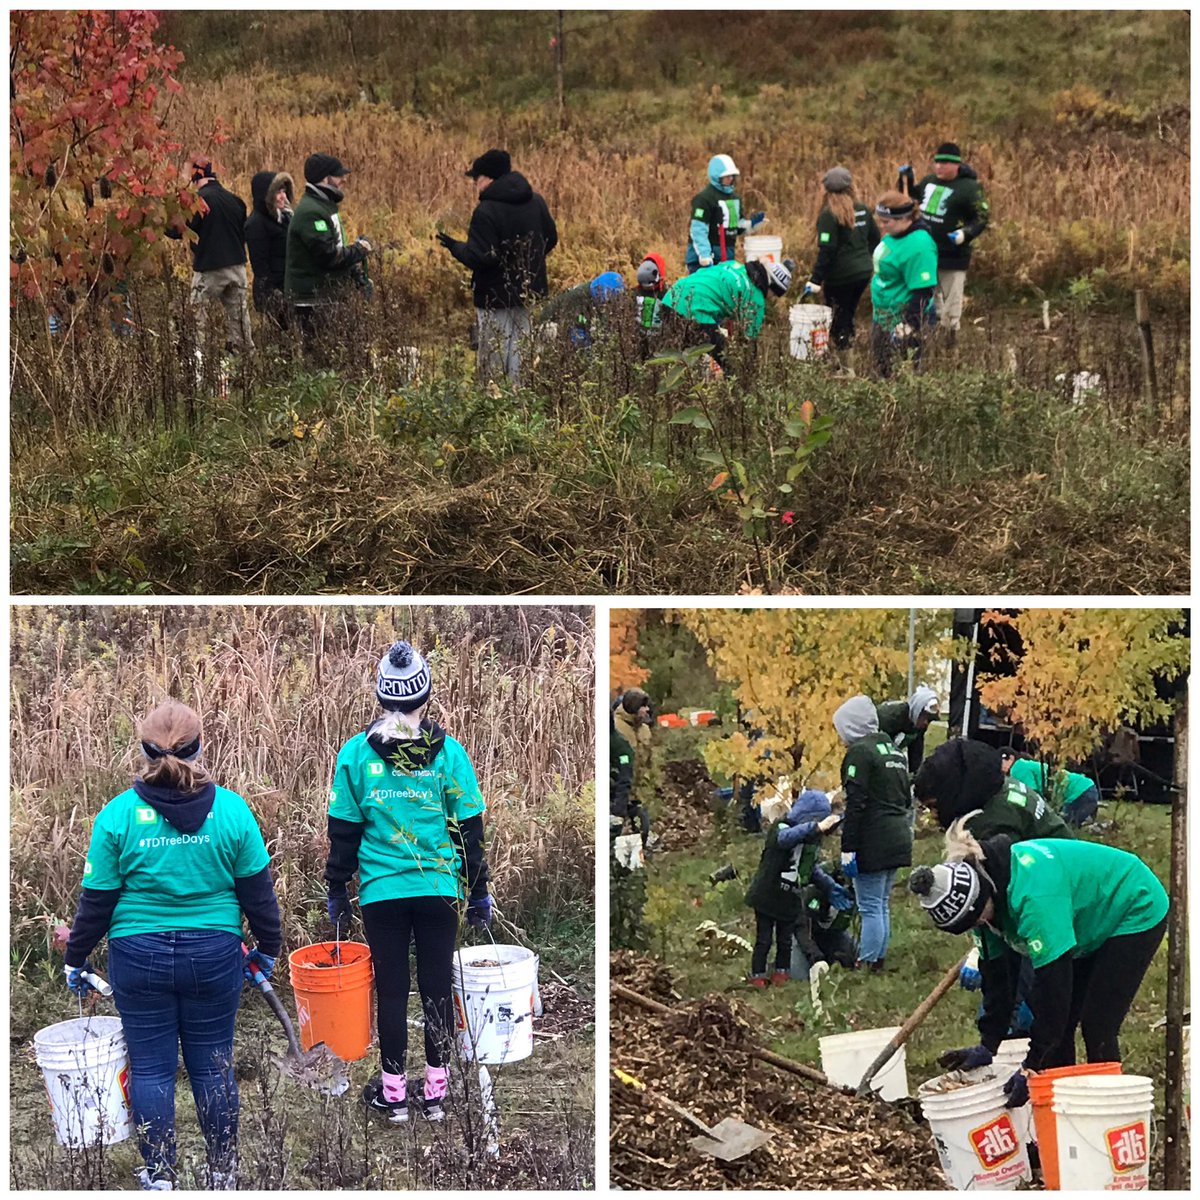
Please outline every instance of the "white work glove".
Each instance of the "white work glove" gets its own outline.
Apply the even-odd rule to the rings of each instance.
[[[371,242],[366,237],[360,237],[356,239],[358,245],[362,246],[366,250],[368,254],[372,252],[374,248]]]
[[[961,229],[952,230],[948,235],[948,240],[953,244],[960,247],[965,241],[965,231]]]
[[[699,257],[699,263],[700,267],[710,267],[713,263],[713,257]]]
[[[805,285],[802,294],[805,296],[817,294],[822,290],[822,285],[817,284],[810,280]]]
[[[817,828],[821,833],[825,833],[836,826],[842,819],[842,814],[831,814],[817,823]]]
[[[904,340],[910,338],[915,332],[911,326],[906,323],[902,323],[893,328],[893,340]]]

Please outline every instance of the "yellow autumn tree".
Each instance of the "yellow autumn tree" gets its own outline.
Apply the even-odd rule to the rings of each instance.
[[[705,745],[705,759],[712,772],[747,779],[791,775],[796,786],[837,787],[843,748],[831,722],[833,713],[847,698],[862,692],[878,702],[905,695],[908,664],[908,611],[903,609],[692,609],[671,614],[697,636],[718,678],[732,688],[742,711],[751,713],[747,724],[762,735],[753,740],[742,730]],[[952,652],[951,614],[944,610],[921,610],[917,616],[915,681],[934,683]]]
[[[984,704],[1021,727],[1027,739],[1047,761],[1084,760],[1101,741],[1104,733],[1123,723],[1142,725],[1170,719],[1174,714],[1176,701],[1159,697],[1155,680],[1171,682],[1187,674],[1191,640],[1183,635],[1183,612],[1178,609],[1082,609],[1025,609],[1015,615],[986,611],[982,622],[1016,628],[1024,647],[1019,659],[1002,649],[997,666],[1016,666],[1016,674],[980,674],[979,693]]]
[[[610,610],[610,683],[613,688],[619,687],[628,688],[642,685],[649,677],[651,672],[637,663],[638,640],[643,614],[640,610],[614,609]]]

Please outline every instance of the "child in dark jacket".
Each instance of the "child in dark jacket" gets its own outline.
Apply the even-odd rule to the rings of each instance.
[[[788,979],[794,930],[803,913],[806,889],[812,881],[820,849],[821,836],[837,825],[841,818],[832,814],[828,796],[822,791],[805,790],[785,813],[783,800],[776,797],[763,804],[763,824],[767,831],[765,844],[758,869],[746,896],[746,903],[756,913],[756,939],[752,955],[751,983],[759,988],[767,985],[767,961],[773,936],[776,944],[775,964],[771,982],[782,985]]]

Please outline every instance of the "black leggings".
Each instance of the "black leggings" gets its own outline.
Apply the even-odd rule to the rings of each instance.
[[[1042,1066],[1047,1067],[1070,1066],[1076,1063],[1075,1030],[1081,1027],[1088,1063],[1121,1062],[1118,1037],[1120,1029],[1165,932],[1165,918],[1149,930],[1110,938],[1093,955],[1075,960],[1073,967],[1072,995],[1067,1026],[1057,1049]]]
[[[793,926],[791,922],[777,920],[756,910],[756,939],[752,954],[752,974],[764,976],[773,936],[776,942],[775,969],[786,971],[790,969]]]
[[[426,1063],[434,1067],[446,1066],[453,1029],[451,972],[459,919],[457,903],[448,897],[427,896],[374,902],[362,906],[361,913],[374,967],[379,1041],[383,1071],[398,1074],[404,1073],[408,1038],[408,1004],[410,992],[409,946],[416,941],[417,981],[424,1015]]]
[[[826,284],[823,292],[832,309],[831,340],[836,349],[843,350],[850,346],[855,333],[854,320],[857,308],[863,294],[870,281],[870,277],[859,281],[836,285]]]

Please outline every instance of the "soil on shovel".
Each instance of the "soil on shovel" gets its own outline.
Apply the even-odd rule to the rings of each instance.
[[[715,788],[705,764],[699,760],[694,759],[682,761],[668,761],[663,766],[663,783],[660,795],[660,809],[653,821],[652,830],[661,839],[664,850],[674,851],[688,848],[698,843],[712,827],[712,804]]]
[[[749,1057],[759,1045],[753,1025],[726,996],[712,994],[681,1004],[673,996],[669,969],[647,958],[623,952],[612,957],[611,978],[678,1009],[666,1017],[613,997],[612,1004],[611,1062],[712,1125],[728,1115],[750,1123],[773,1135],[769,1145],[736,1162],[724,1163],[695,1154],[688,1146],[689,1131],[631,1089],[614,1084],[611,1093],[611,1165],[613,1182],[622,1188],[677,1190],[744,1189],[814,1191],[822,1188],[884,1190],[946,1190],[930,1132],[904,1110],[873,1097],[859,1101],[781,1072]]]

